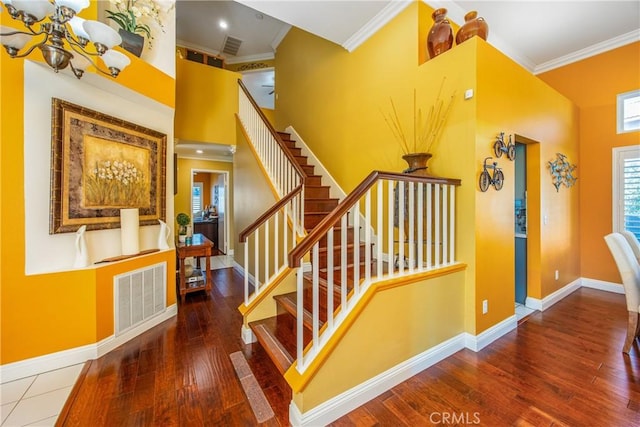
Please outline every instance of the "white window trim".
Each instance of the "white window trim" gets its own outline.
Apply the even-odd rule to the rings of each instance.
[[[640,131],[640,128],[628,129],[624,129],[624,101],[627,99],[640,97],[640,89],[635,90],[623,93],[617,95],[616,121],[617,125],[617,134],[636,132]]]
[[[630,157],[640,157],[640,145],[634,145],[630,146],[612,148],[612,165],[613,177],[612,181],[613,187],[612,195],[613,213],[612,222],[613,232],[620,232],[625,230],[624,215],[624,209],[623,205],[624,201],[623,189],[620,184],[622,179],[623,163],[625,158]]]

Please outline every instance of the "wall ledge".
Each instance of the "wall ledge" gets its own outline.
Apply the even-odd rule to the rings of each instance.
[[[0,365],[0,382],[4,383],[77,364],[101,357],[114,349],[155,326],[177,315],[177,304],[173,304],[165,309],[165,311],[149,319],[145,322],[117,337],[113,335],[104,339],[99,342],[57,352],[24,360],[3,365]]]

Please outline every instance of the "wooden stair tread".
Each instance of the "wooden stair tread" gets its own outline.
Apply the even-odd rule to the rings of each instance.
[[[297,319],[297,292],[294,291],[290,293],[278,295],[274,297],[278,304],[288,313]],[[306,329],[312,330],[313,319],[311,312],[303,308],[303,324]],[[325,322],[320,321],[320,328]]]
[[[290,352],[275,335],[272,331],[275,331],[277,327],[276,322],[276,318],[273,317],[249,323],[251,329],[264,349],[268,354],[281,374],[284,374],[289,367],[293,364],[294,360]]]

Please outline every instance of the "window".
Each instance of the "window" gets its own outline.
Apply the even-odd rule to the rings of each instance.
[[[640,90],[636,90],[617,95],[617,134],[636,131],[640,130]]]
[[[193,183],[192,192],[192,216],[194,217],[198,215],[202,211],[203,207],[203,183],[199,182]]]
[[[640,145],[617,148],[613,148],[613,227],[613,231],[619,231],[628,230],[632,232],[640,239]]]

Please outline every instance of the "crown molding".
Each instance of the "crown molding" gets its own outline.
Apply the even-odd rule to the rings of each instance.
[[[576,51],[558,58],[545,62],[536,66],[533,71],[534,74],[538,74],[576,62],[602,53],[640,40],[640,28],[627,33]]]
[[[194,50],[210,55],[215,56],[219,56],[224,57],[224,55],[219,51],[208,48],[197,44],[186,42],[182,40],[176,40],[176,47],[182,47]],[[226,62],[226,57],[225,60]]]
[[[347,51],[352,52],[385,25],[406,8],[413,1],[405,0],[399,0],[395,1],[392,1],[379,12],[368,22],[345,41],[342,45]]]
[[[277,52],[277,48],[284,38],[288,33],[292,27],[291,25],[287,24],[285,25],[284,25],[280,32],[276,35],[271,43],[271,46],[275,53],[276,50]]]
[[[271,60],[275,58],[275,53],[262,53],[261,54],[249,55],[245,56],[235,57],[232,59],[225,58],[225,62],[228,64],[232,64],[252,62],[258,61]]]

